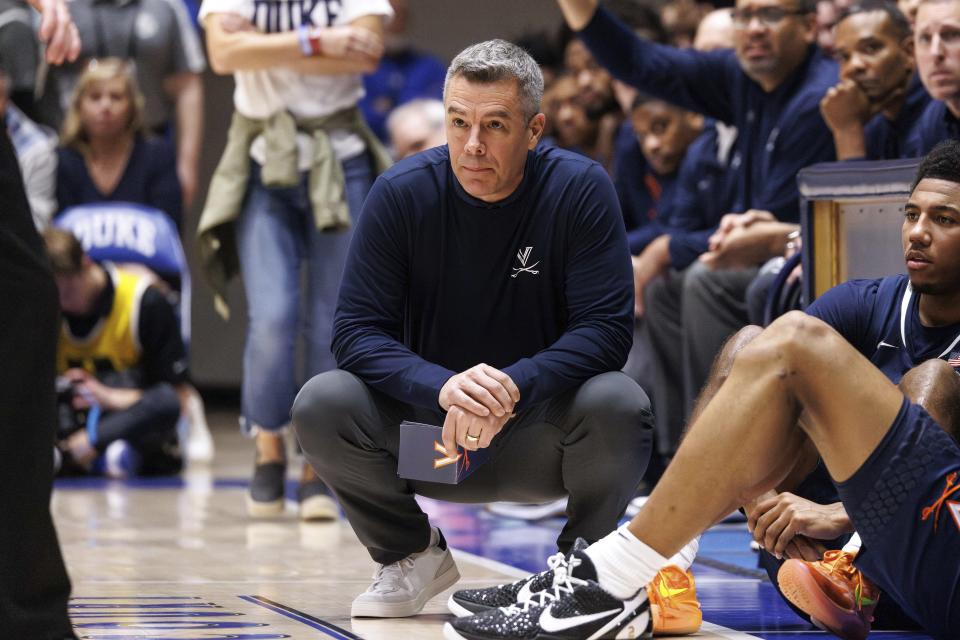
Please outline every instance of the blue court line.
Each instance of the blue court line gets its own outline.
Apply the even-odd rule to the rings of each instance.
[[[363,640],[360,637],[332,624],[292,608],[273,601],[262,596],[252,595],[239,595],[238,598],[265,608],[310,627],[320,631],[337,640]]]

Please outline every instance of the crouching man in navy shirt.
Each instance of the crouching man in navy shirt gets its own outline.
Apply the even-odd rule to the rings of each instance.
[[[538,66],[521,48],[495,39],[469,47],[454,59],[447,73],[444,95],[448,144],[407,158],[379,177],[366,199],[353,239],[340,291],[332,346],[340,369],[317,375],[304,386],[293,406],[293,423],[307,459],[335,493],[357,535],[379,566],[372,586],[353,602],[352,616],[396,617],[417,614],[429,598],[455,583],[459,576],[445,541],[415,501],[415,494],[459,502],[542,501],[568,496],[567,521],[557,542],[564,553],[580,538],[596,540],[613,530],[645,471],[651,450],[649,402],[642,389],[620,371],[631,345],[633,302],[631,262],[616,194],[604,168],[585,157],[554,148],[537,148],[546,120],[539,107],[544,85]],[[397,476],[400,423],[404,419],[441,425],[446,450],[488,448],[489,460],[456,486],[406,480]]]

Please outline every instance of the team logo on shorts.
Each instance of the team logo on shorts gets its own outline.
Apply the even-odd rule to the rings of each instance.
[[[956,500],[947,500],[952,496],[960,497],[960,483],[957,482],[959,473],[955,471],[947,476],[946,481],[946,485],[941,496],[931,505],[923,509],[921,513],[921,520],[926,521],[932,514],[934,517],[934,532],[936,533],[939,521],[940,513],[945,505],[952,516],[956,525],[960,530],[960,503]]]

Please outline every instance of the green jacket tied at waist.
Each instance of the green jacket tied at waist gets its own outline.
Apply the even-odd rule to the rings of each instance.
[[[342,129],[358,134],[363,140],[370,155],[375,173],[380,174],[390,166],[391,160],[386,150],[365,123],[358,108],[352,107],[327,116],[296,121],[290,113],[282,111],[266,119],[250,119],[234,111],[225,149],[212,178],[198,227],[199,251],[203,270],[215,294],[214,302],[217,310],[224,318],[230,317],[225,295],[227,282],[240,271],[234,224],[241,212],[250,173],[250,146],[261,133],[266,141],[266,156],[261,175],[264,186],[276,188],[296,186],[299,182],[297,132],[302,131],[313,136],[314,154],[308,176],[308,189],[316,226],[323,231],[336,232],[346,230],[351,224],[342,168],[333,151],[328,132]]]

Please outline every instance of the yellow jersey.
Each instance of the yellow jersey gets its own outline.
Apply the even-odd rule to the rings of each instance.
[[[147,278],[120,270],[109,264],[103,264],[114,286],[114,297],[109,314],[99,320],[89,335],[80,338],[72,334],[67,320],[63,320],[57,349],[57,372],[62,373],[71,368],[82,368],[96,375],[111,371],[121,374],[135,368],[140,363],[142,352],[139,336],[139,319],[142,295],[150,283]]]

